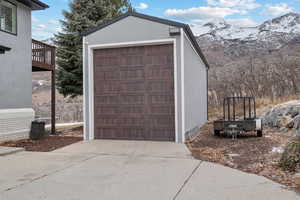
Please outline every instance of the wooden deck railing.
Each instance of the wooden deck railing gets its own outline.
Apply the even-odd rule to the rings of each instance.
[[[55,69],[55,47],[36,40],[32,40],[32,67],[37,71],[42,71],[46,70],[47,71],[51,71]]]

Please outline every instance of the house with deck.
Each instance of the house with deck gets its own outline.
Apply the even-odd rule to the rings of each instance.
[[[55,131],[54,127],[55,119],[54,107],[55,97],[54,81],[55,73],[55,47],[43,43],[32,39],[31,26],[31,15],[32,11],[47,9],[49,6],[38,0],[0,0],[0,140],[5,140],[28,136],[30,130],[30,126],[35,117],[34,111],[32,108],[32,72],[39,71],[52,71],[52,131]]]

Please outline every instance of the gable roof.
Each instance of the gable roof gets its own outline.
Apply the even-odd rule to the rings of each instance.
[[[128,12],[116,18],[106,22],[82,34],[82,36],[87,36],[110,25],[130,16],[131,16],[151,21],[156,22],[167,25],[180,28],[184,28],[183,29],[191,42],[193,46],[204,63],[206,66],[208,70],[209,68],[209,64],[206,59],[196,39],[191,30],[189,25],[182,23],[165,19],[160,18],[143,14],[131,11]]]
[[[29,7],[33,10],[43,10],[48,8],[50,7],[46,4],[38,0],[16,0],[19,2]]]

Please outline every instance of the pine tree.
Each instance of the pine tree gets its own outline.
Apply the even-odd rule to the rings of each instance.
[[[64,20],[61,20],[62,27],[62,31],[55,35],[54,41],[57,47],[57,58],[58,72],[56,78],[58,91],[65,96],[75,97],[83,94],[83,89],[82,58],[82,39],[81,34],[112,18],[119,16],[125,12],[132,9],[131,5],[128,0],[73,0],[69,5],[70,11],[63,11]]]

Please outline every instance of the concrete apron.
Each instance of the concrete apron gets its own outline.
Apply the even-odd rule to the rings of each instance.
[[[171,143],[125,141],[94,141],[78,143],[51,153],[36,153],[24,152],[0,158],[1,167],[0,174],[0,200],[15,200],[20,199],[24,200],[55,199],[63,200],[86,199],[126,199],[130,200],[141,199],[191,199],[218,200],[227,199],[234,200],[273,199],[295,200],[300,198],[294,192],[283,189],[280,185],[262,177],[245,173],[218,165],[194,160],[185,146]]]

